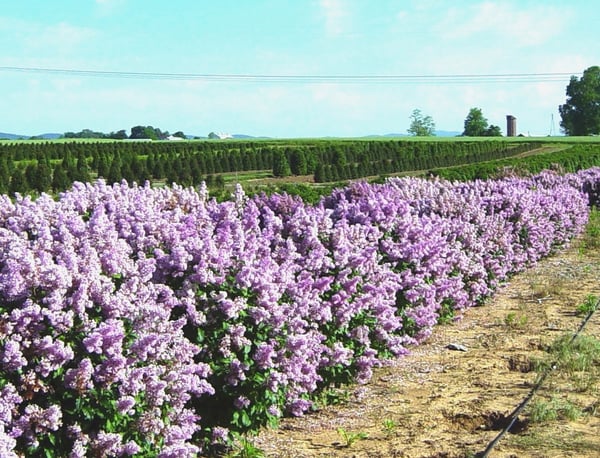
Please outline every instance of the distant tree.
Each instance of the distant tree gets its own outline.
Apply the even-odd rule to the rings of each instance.
[[[8,164],[8,160],[7,155],[3,155],[0,158],[0,194],[4,194],[8,192],[9,183],[10,179],[10,172]]]
[[[464,130],[463,135],[476,137],[481,136],[485,136],[488,128],[488,123],[487,119],[483,116],[481,108],[471,108],[464,122]]]
[[[102,153],[99,157],[98,159],[97,168],[97,173],[98,177],[101,177],[106,178],[108,175],[110,168],[110,163],[106,154]]]
[[[410,116],[411,122],[408,132],[414,136],[435,136],[435,124],[433,120],[430,116],[424,116],[420,109],[415,109]]]
[[[110,165],[108,176],[105,177],[108,184],[116,183],[121,181],[122,177],[121,166],[122,166],[121,161],[119,156],[114,156]]]
[[[31,188],[32,186],[35,182],[37,178],[36,172],[37,164],[30,164],[26,166],[24,174],[25,180],[30,186]]]
[[[490,125],[486,130],[483,136],[496,137],[502,136],[502,133],[500,127],[495,125]]]
[[[225,188],[225,184],[224,177],[221,175],[217,175],[214,180],[214,186],[218,189],[222,190]]]
[[[87,160],[84,154],[78,154],[74,176],[73,175],[74,181],[86,182],[90,181],[90,170],[88,165]]]
[[[585,70],[580,80],[576,76],[572,76],[569,84],[566,89],[567,100],[565,104],[559,106],[559,111],[562,119],[560,124],[562,129],[566,135],[581,136],[595,134],[600,134],[600,66],[592,66]]]
[[[19,193],[23,193],[27,192],[28,188],[28,184],[24,173],[22,169],[18,168],[13,171],[10,182],[9,187],[9,194]]]
[[[291,175],[290,165],[284,151],[278,150],[275,154],[273,160],[273,167],[272,172],[275,177],[286,177]]]
[[[333,150],[332,161],[332,165],[339,167],[337,168],[342,168],[346,166],[348,162],[348,161],[346,153],[343,148],[339,145],[337,145]]]
[[[173,134],[172,133],[173,137],[177,137],[185,139],[186,137],[186,136],[182,131],[178,131]]]
[[[320,163],[316,166],[314,174],[314,181],[317,183],[321,183],[326,181],[325,178],[325,170],[324,164]]]
[[[131,132],[130,139],[148,139],[157,140],[161,138],[162,134],[161,129],[156,129],[151,126],[145,126],[138,125],[140,126],[135,126],[131,128]]]
[[[126,130],[120,130],[116,132],[111,132],[109,135],[108,133],[108,137],[112,139],[116,139],[120,140],[128,138],[127,135]]]
[[[45,162],[40,162],[35,168],[35,181],[31,182],[33,188],[40,193],[47,191],[51,188],[52,180],[52,174],[50,169]]]
[[[154,164],[151,170],[151,174],[153,178],[158,179],[164,178],[165,176],[165,172],[163,160],[159,157],[158,159],[154,161]]]
[[[306,175],[308,172],[308,168],[307,164],[306,157],[303,150],[299,148],[294,148],[290,153],[290,167],[292,175]]]
[[[68,176],[67,172],[64,167],[60,162],[54,168],[51,185],[53,190],[57,192],[65,190],[72,184]]]
[[[63,134],[64,139],[65,138],[83,138],[87,139],[94,138],[105,138],[108,136],[107,135],[101,132],[97,132],[93,131],[90,129],[84,129],[81,131],[76,133],[74,132],[67,132]]]

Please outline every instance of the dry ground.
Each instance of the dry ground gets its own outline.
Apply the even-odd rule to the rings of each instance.
[[[531,391],[536,381],[535,360],[550,359],[547,347],[559,337],[577,331],[583,318],[574,312],[590,293],[600,297],[600,249],[582,249],[580,242],[575,241],[570,248],[540,262],[536,267],[516,276],[483,306],[469,310],[460,321],[439,327],[428,341],[388,367],[378,369],[369,385],[346,387],[347,399],[340,404],[326,407],[300,418],[284,419],[277,430],[266,430],[251,441],[269,457],[278,458],[323,457],[371,457],[454,458],[479,456],[506,425],[511,413]],[[600,385],[598,377],[584,387],[578,375],[553,371],[519,417],[511,431],[503,436],[489,457],[600,457]],[[532,405],[551,400],[558,403],[571,403],[579,409],[581,417],[573,421],[561,419],[539,423],[532,421]],[[600,339],[600,311],[593,315],[582,333]],[[462,344],[468,351],[450,350],[448,344]]]

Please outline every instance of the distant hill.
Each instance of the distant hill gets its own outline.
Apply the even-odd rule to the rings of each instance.
[[[38,139],[51,140],[63,137],[63,134],[57,133],[47,133],[31,136],[0,132],[0,139],[12,140],[27,139]],[[367,135],[361,138],[388,138],[409,137],[409,135],[400,133],[390,133],[386,134],[377,134]],[[264,136],[255,136],[243,134],[233,134],[230,138],[237,139],[245,139],[249,140],[256,139],[268,139],[272,137]],[[453,137],[461,135],[461,132],[440,130],[435,132],[437,137]],[[207,139],[207,136],[185,135],[189,139],[195,138],[200,139]]]
[[[46,133],[34,136],[22,135],[7,133],[0,132],[0,139],[12,140],[27,139],[47,139],[47,140],[60,138],[64,134],[52,133]]]
[[[376,134],[368,135],[362,138],[383,138],[381,137],[389,138],[408,137],[412,137],[412,135],[401,133],[389,133],[387,134],[382,134],[380,135]],[[461,132],[454,131],[436,130],[435,133],[435,137],[455,137],[461,135]]]
[[[30,138],[27,136],[23,135],[19,135],[7,133],[0,132],[0,139],[12,140],[25,139]]]
[[[454,137],[462,135],[462,132],[454,131],[450,131],[438,130],[440,131],[435,131],[437,137]]]
[[[59,138],[63,136],[63,134],[55,133],[45,133],[43,134],[42,134],[30,137],[32,139],[49,139],[47,140],[55,139]]]

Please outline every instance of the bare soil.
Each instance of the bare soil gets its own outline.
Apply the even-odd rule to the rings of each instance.
[[[428,341],[412,350],[411,354],[376,370],[369,384],[345,387],[346,398],[341,404],[326,406],[304,417],[283,419],[278,429],[265,430],[251,441],[269,457],[278,458],[323,457],[379,457],[452,458],[481,456],[488,446],[508,424],[512,413],[531,392],[539,375],[535,362],[548,357],[547,346],[565,334],[575,334],[584,318],[574,312],[589,294],[600,296],[600,250],[583,249],[576,240],[573,245],[514,277],[483,306],[469,309],[459,321],[438,327]],[[583,390],[572,375],[552,372],[515,422],[511,430],[500,439],[488,457],[600,457],[600,383],[597,379]],[[567,400],[581,408],[582,416],[574,421],[561,419],[539,423],[531,421],[531,406],[538,400],[548,401],[552,398]],[[600,311],[588,321],[583,334],[600,339]],[[450,343],[464,346],[466,351],[449,349]]]

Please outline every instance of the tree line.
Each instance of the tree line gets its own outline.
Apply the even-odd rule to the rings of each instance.
[[[423,170],[498,159],[512,156],[536,147],[537,143],[510,143],[499,141],[418,142],[402,140],[342,140],[316,141],[234,141],[138,142],[20,142],[0,144],[0,193],[59,192],[69,188],[74,181],[89,182],[102,176],[109,184],[123,180],[140,183],[147,181],[171,183],[175,182],[184,186],[197,185],[204,181],[209,187],[222,188],[224,184],[223,174],[250,171],[270,171],[274,177],[286,177],[292,175],[312,175],[315,182],[324,183],[408,171]]]
[[[577,144],[564,150],[524,157],[513,157],[486,162],[474,163],[451,167],[431,170],[427,174],[450,180],[467,181],[478,179],[484,180],[510,174],[525,175],[538,173],[544,170],[553,169],[567,173],[571,173],[590,168],[600,166],[600,144]]]

